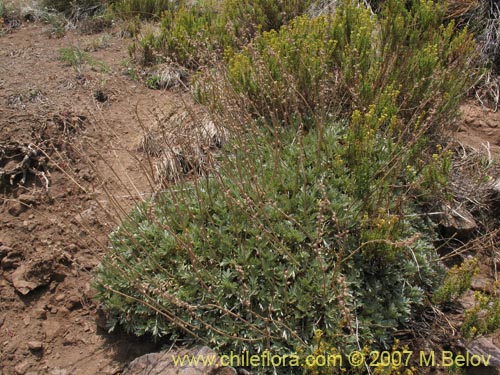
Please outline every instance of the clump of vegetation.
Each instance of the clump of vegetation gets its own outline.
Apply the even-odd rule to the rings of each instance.
[[[111,238],[111,246],[97,273],[97,294],[111,318],[110,327],[122,326],[129,332],[174,338],[190,337],[218,348],[253,351],[267,349],[280,354],[310,346],[318,329],[325,333],[325,341],[345,352],[361,346],[390,346],[393,331],[408,324],[444,276],[433,243],[433,227],[421,214],[423,206],[446,190],[451,163],[449,152],[433,143],[453,118],[471,73],[469,61],[475,47],[469,34],[442,24],[443,8],[431,0],[414,1],[408,8],[399,0],[386,0],[378,16],[356,1],[343,0],[334,14],[311,18],[300,16],[278,30],[258,35],[245,50],[228,57],[229,65],[219,76],[229,78],[197,85],[200,97],[214,109],[232,138],[215,157],[217,165],[201,178],[177,184],[136,208]],[[218,28],[219,13],[209,23],[200,12],[201,22],[192,11],[197,8],[184,8],[174,15],[166,15],[163,27],[171,33],[151,39],[152,49],[190,39],[189,35],[204,35],[205,25]],[[188,62],[191,55],[175,54]]]
[[[79,48],[74,46],[66,48],[59,48],[59,60],[63,62],[68,65],[73,67],[78,75],[79,76],[83,75],[83,70],[84,64],[88,64],[94,69],[96,69],[103,73],[109,73],[111,70],[109,66],[103,62],[97,60]]]
[[[399,1],[389,1],[377,17],[364,7],[355,7],[348,3],[338,7],[334,13],[312,19],[307,16],[298,17],[279,31],[271,31],[259,36],[246,48],[229,59],[227,73],[232,86],[238,92],[251,100],[249,110],[257,116],[275,113],[280,123],[289,123],[298,113],[307,118],[319,113],[342,119],[356,108],[366,112],[372,104],[378,105],[385,91],[392,89],[400,108],[401,119],[404,124],[406,136],[419,135],[419,129],[427,129],[438,133],[450,126],[450,111],[455,108],[470,81],[456,79],[466,71],[475,46],[468,32],[456,33],[453,22],[445,26],[440,23],[446,9],[429,1],[417,1],[409,10]],[[201,89],[197,92],[200,100],[217,108],[217,101],[222,94]],[[202,76],[201,81],[206,81],[206,77]],[[210,85],[210,90],[218,86]],[[470,58],[457,58],[464,55]]]
[[[500,67],[500,36],[499,32],[500,26],[500,9],[498,2],[489,0],[463,1],[465,0],[450,0],[448,10],[447,17],[456,20],[461,27],[467,27],[474,35],[478,43],[478,48],[480,57],[477,61],[477,67],[483,70],[483,74],[474,87],[474,94],[481,104],[493,109],[497,111],[500,101],[499,83]]]
[[[462,327],[462,332],[465,338],[470,339],[480,335],[485,335],[500,330],[500,300],[497,289],[499,284],[495,282],[494,289],[494,293],[490,295],[486,293],[478,292],[474,293],[475,304],[473,307],[465,312],[465,318]]]
[[[476,276],[479,271],[476,259],[464,261],[460,266],[457,265],[453,266],[448,272],[448,274],[445,280],[438,290],[433,294],[433,303],[440,303],[450,301],[456,301],[466,291],[470,288],[474,276]]]
[[[74,0],[70,1],[66,0],[43,0],[41,5],[50,10],[54,10],[61,13],[65,14],[67,16],[72,16],[76,13],[91,9],[96,9],[104,5],[105,1],[101,0]]]
[[[161,20],[161,31],[152,39],[151,46],[157,53],[167,56],[183,66],[195,68],[221,58],[225,54],[231,54],[232,49],[238,49],[249,42],[254,36],[263,31],[277,29],[298,15],[304,12],[312,1],[295,1],[273,2],[265,0],[246,0],[242,1],[228,0],[221,1],[211,0],[204,0],[188,4],[180,2],[177,8],[163,13]]]
[[[115,0],[110,2],[113,10],[120,18],[126,19],[138,17],[141,19],[150,19],[159,18],[162,13],[175,10],[179,3],[185,3],[181,0]]]

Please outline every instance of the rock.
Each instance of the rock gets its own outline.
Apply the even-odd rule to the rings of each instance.
[[[121,373],[122,369],[122,366],[116,365],[107,365],[107,366],[99,372],[103,374],[104,375],[115,375]]]
[[[39,351],[43,350],[43,343],[40,341],[29,341],[27,344],[29,350],[34,351]]]
[[[12,282],[15,289],[21,294],[26,295],[33,290],[42,285],[36,282],[26,280],[27,267],[24,265],[19,266],[14,272],[12,276]]]
[[[36,204],[37,201],[35,196],[27,194],[21,194],[18,198],[19,201],[24,204],[29,206],[32,205]]]
[[[53,368],[55,369],[51,370],[50,375],[69,375],[68,370],[64,369],[57,368]]]
[[[473,216],[463,207],[451,207],[445,204],[442,209],[443,213],[440,217],[440,221],[439,225],[442,233],[447,239],[453,237],[463,241],[470,239],[472,235],[478,228],[477,224]]]
[[[19,202],[13,201],[12,200],[9,204],[8,209],[8,213],[13,216],[17,217],[18,216],[22,213],[27,210],[28,207],[23,204]]]
[[[21,362],[14,367],[14,371],[16,375],[25,375],[29,367],[29,364],[26,362]]]
[[[61,324],[56,321],[57,320],[49,319],[44,322],[42,326],[44,332],[46,337],[46,340],[50,341],[51,340],[58,336],[59,333],[61,328]]]
[[[95,322],[97,327],[103,330],[108,331],[109,327],[107,323],[108,322],[108,318],[106,314],[102,309],[98,309],[95,318]]]
[[[1,267],[4,269],[17,268],[19,265],[22,259],[22,255],[20,252],[12,251],[7,256],[3,257],[0,263]]]
[[[490,280],[482,275],[477,275],[477,276],[473,278],[471,285],[471,289],[475,291],[480,291],[486,293],[491,293],[493,285],[492,280]]]
[[[45,320],[47,318],[47,314],[46,310],[42,308],[39,308],[34,311],[34,316],[36,319]]]
[[[93,207],[91,207],[74,216],[73,220],[72,218],[72,223],[81,225],[83,223],[87,224],[92,225],[96,224],[96,218],[95,211]]]
[[[464,310],[470,309],[474,307],[476,304],[476,299],[472,290],[468,290],[470,291],[465,292],[463,296],[461,296],[460,301],[461,304]]]
[[[175,350],[168,350],[156,353],[150,353],[137,358],[129,364],[122,375],[198,375],[213,374],[217,369],[218,355],[207,346],[190,349],[183,348]],[[214,358],[213,365],[206,365],[200,364],[197,366],[186,364],[176,366],[172,358],[177,357],[182,358],[187,355],[197,357]]]
[[[71,311],[78,309],[82,307],[81,299],[78,296],[74,295],[70,295],[66,300],[64,307]]]
[[[498,122],[494,121],[496,120],[490,119],[491,120],[487,121],[487,126],[490,128],[497,128],[498,126]]]
[[[22,259],[22,252],[14,249],[10,247],[3,245],[4,246],[0,246],[0,263],[3,269],[13,268],[17,267]]]
[[[22,265],[18,267],[12,276],[12,282],[17,291],[24,295],[41,286],[49,284],[55,274],[54,265],[56,259],[52,256],[44,258],[46,259],[41,259],[28,263]]]
[[[13,249],[9,247],[4,245],[0,245],[0,259],[4,258],[8,254],[13,251]]]
[[[468,372],[468,374],[497,374],[495,367],[500,367],[500,348],[493,344],[492,339],[485,336],[473,340],[470,344],[466,346],[466,349],[469,354],[474,355],[484,356],[484,358],[488,358],[490,355],[489,366],[487,367],[478,367],[476,372]]]

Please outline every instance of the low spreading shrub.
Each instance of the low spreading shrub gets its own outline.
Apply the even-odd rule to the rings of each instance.
[[[320,131],[285,130],[277,137],[255,130],[251,140],[228,144],[211,176],[177,186],[135,210],[129,219],[111,236],[111,247],[98,272],[97,278],[99,297],[112,317],[112,327],[119,324],[137,335],[150,334],[157,336],[184,337],[188,334],[217,348],[253,351],[267,349],[284,354],[309,344],[314,331],[320,328],[335,347],[354,349],[357,345],[354,333],[357,329],[363,342],[389,343],[391,331],[407,323],[441,277],[429,229],[420,222],[411,219],[415,209],[405,197],[405,184],[418,178],[401,163],[391,171],[392,155],[399,146],[372,131],[369,114],[354,119],[362,129],[355,129],[348,123],[328,123]],[[367,149],[361,154],[346,141],[358,130],[362,132]],[[394,183],[401,188],[389,188]]]

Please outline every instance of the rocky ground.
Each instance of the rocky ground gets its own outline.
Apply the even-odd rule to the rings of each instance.
[[[119,374],[130,360],[155,348],[151,342],[137,340],[119,333],[109,334],[93,300],[92,273],[106,249],[106,237],[134,202],[151,193],[152,188],[146,175],[150,168],[148,161],[138,150],[143,128],[153,121],[158,109],[165,111],[183,105],[181,90],[167,91],[151,90],[134,80],[135,70],[128,62],[127,40],[115,29],[92,35],[83,35],[77,31],[68,31],[63,38],[54,38],[47,25],[22,21],[15,25],[3,25],[0,35],[0,167],[4,174],[0,180],[0,374],[48,374],[52,375],[77,374]],[[464,121],[458,138],[461,142],[498,156],[500,152],[500,114],[486,111],[475,104],[464,106]],[[86,57],[71,65],[60,60],[61,48],[82,53]],[[495,277],[486,267],[483,277],[486,284]]]

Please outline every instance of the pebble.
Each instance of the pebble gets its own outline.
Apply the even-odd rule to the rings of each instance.
[[[29,341],[27,344],[28,348],[33,351],[39,351],[43,349],[43,343],[40,341]]]
[[[35,318],[39,319],[44,320],[47,318],[47,313],[45,309],[40,308],[35,310]]]
[[[18,364],[17,364],[14,369],[16,375],[25,375],[27,371],[29,366],[27,362],[22,362]]]

